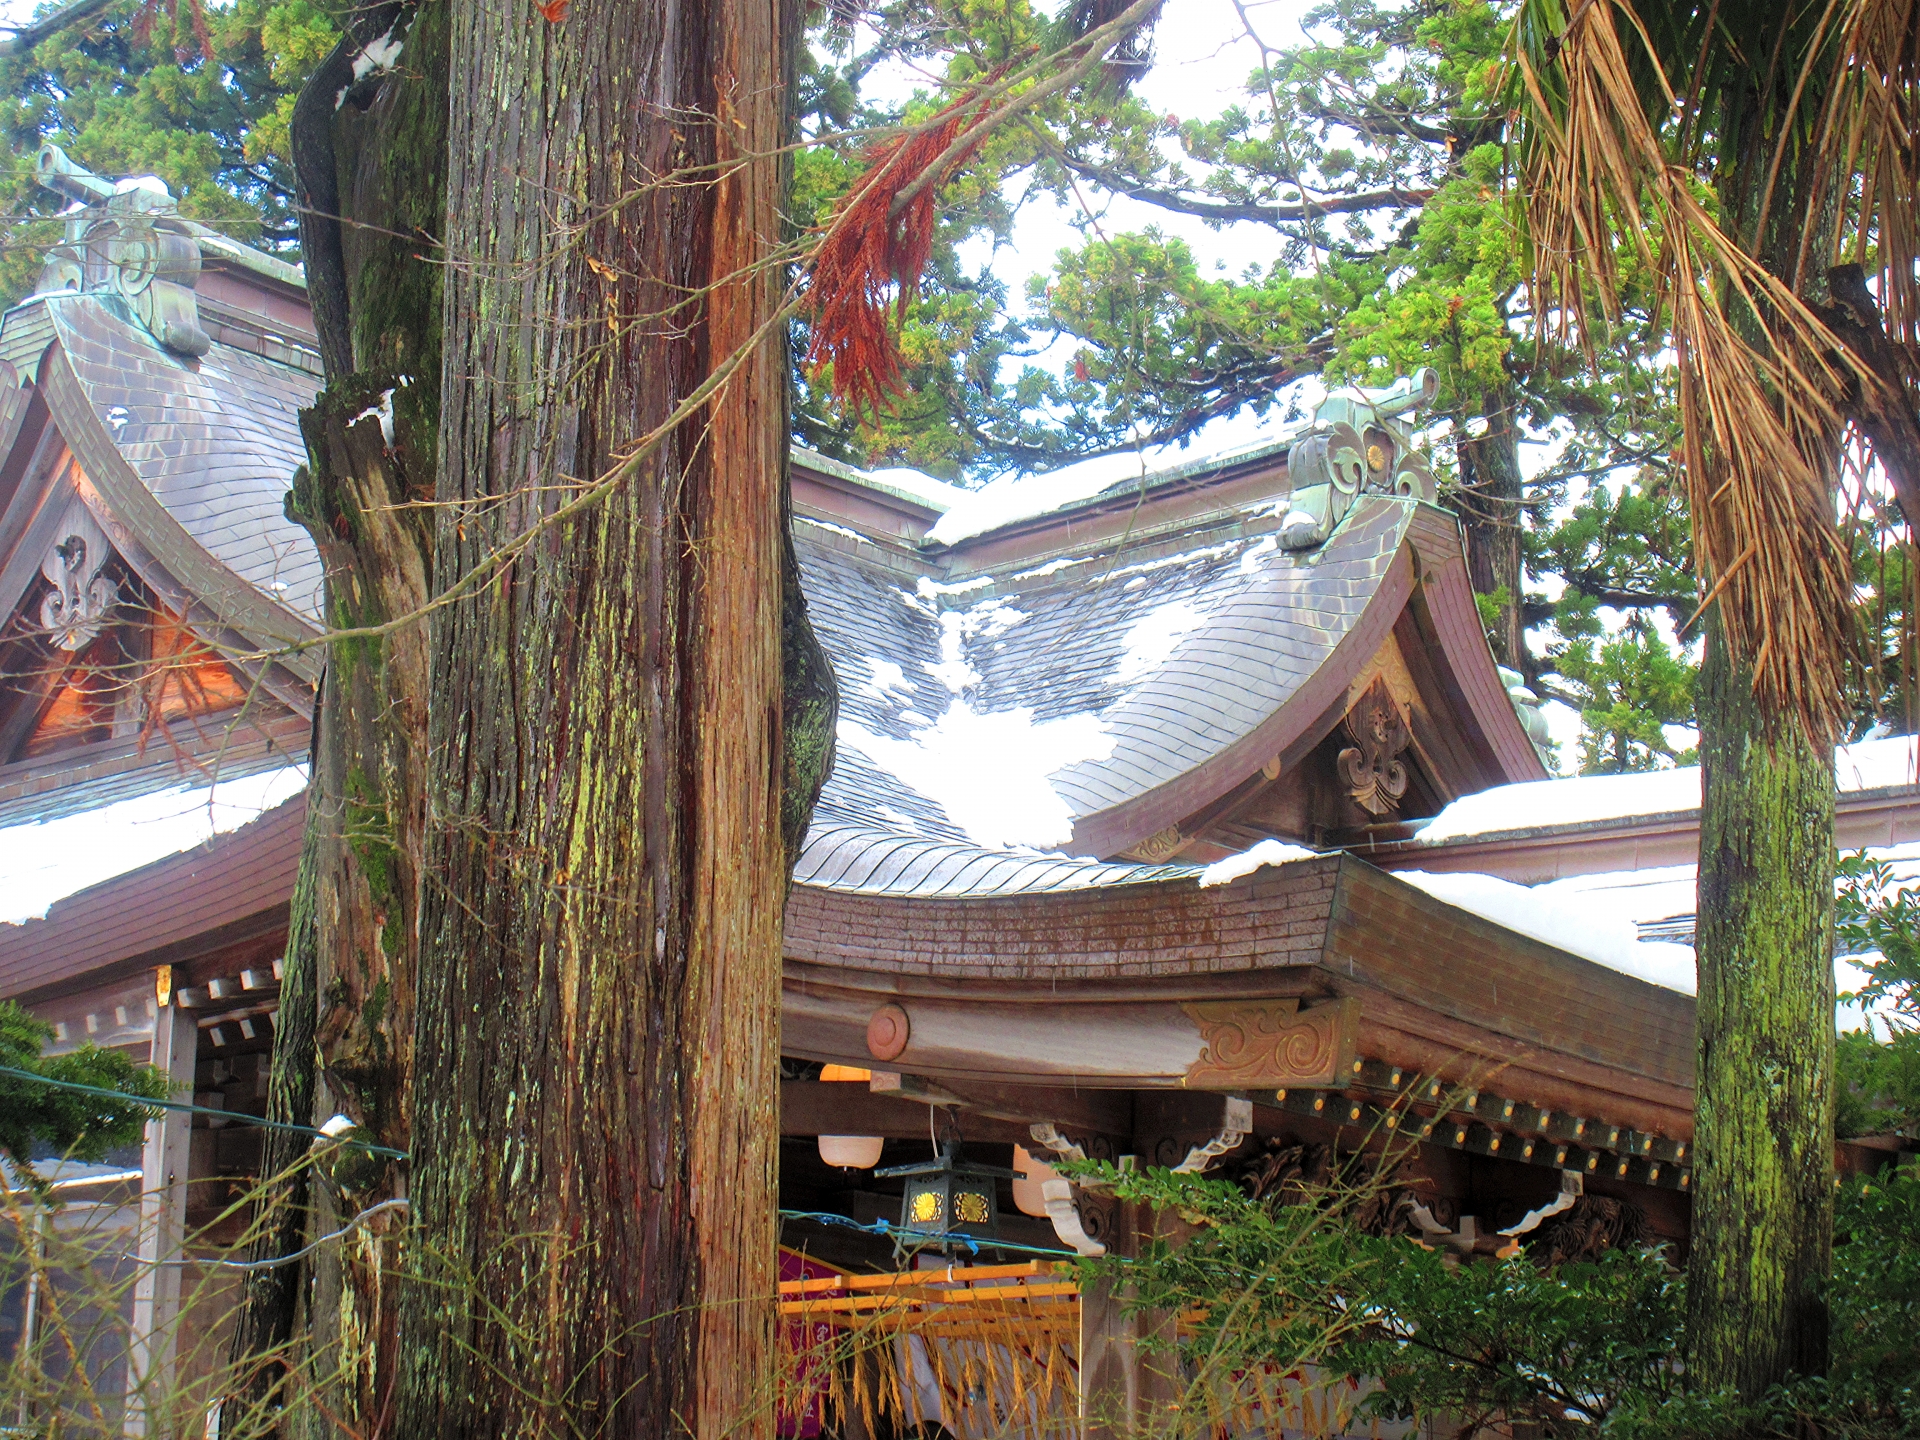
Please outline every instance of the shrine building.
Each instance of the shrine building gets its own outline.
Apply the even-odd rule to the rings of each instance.
[[[1310,422],[1271,442],[1149,473],[1083,470],[1027,487],[976,492],[793,451],[794,536],[811,615],[839,679],[838,756],[795,873],[785,926],[781,1197],[794,1297],[895,1268],[910,1167],[937,1165],[943,1137],[990,1177],[991,1213],[942,1214],[927,1233],[1004,1241],[940,1260],[974,1267],[1136,1247],[1151,1220],[1049,1172],[1064,1154],[1233,1177],[1258,1193],[1397,1142],[1402,1158],[1377,1224],[1461,1255],[1542,1246],[1556,1258],[1649,1239],[1686,1252],[1693,1122],[1692,917],[1698,771],[1551,779],[1538,701],[1493,660],[1469,583],[1460,527],[1411,439],[1427,376],[1386,390],[1336,395]],[[50,1166],[68,1201],[122,1226],[142,1262],[216,1258],[239,1222],[211,1223],[256,1173],[291,892],[307,813],[305,767],[321,648],[286,649],[321,634],[322,563],[282,502],[305,454],[297,417],[323,383],[300,270],[183,219],[158,181],[101,181],[46,151],[42,177],[73,200],[36,292],[0,319],[0,987],[51,1023],[57,1049],[92,1041],[162,1067],[193,1099],[108,1164]],[[1838,844],[1906,861],[1920,854],[1912,738],[1854,745],[1839,755]],[[1139,1363],[1111,1299],[1073,1295],[1069,1344],[1084,1395],[1127,1396]],[[122,1317],[134,1369],[164,1365],[183,1292],[223,1319],[172,1267],[149,1265]],[[0,1307],[0,1356],[33,1336],[13,1294]],[[1854,1166],[1904,1141],[1844,1144]]]

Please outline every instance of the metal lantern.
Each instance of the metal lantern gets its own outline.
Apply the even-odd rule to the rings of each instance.
[[[917,1237],[925,1237],[930,1247],[951,1253],[966,1246],[963,1239],[992,1240],[998,1237],[997,1179],[1014,1177],[1011,1169],[966,1163],[958,1137],[944,1138],[934,1161],[875,1171],[876,1176],[904,1178],[905,1182],[899,1228],[904,1242],[910,1243]]]

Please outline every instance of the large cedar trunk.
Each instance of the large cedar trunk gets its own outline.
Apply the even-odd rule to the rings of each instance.
[[[578,0],[560,24],[523,5],[454,7],[444,407],[435,560],[438,589],[485,581],[434,614],[431,637],[431,767],[414,1088],[413,1199],[423,1280],[402,1296],[401,1435],[769,1434],[781,908],[787,879],[781,828],[781,538],[785,375],[783,337],[757,334],[777,303],[782,79],[797,18],[782,0]],[[724,391],[590,508],[548,524],[578,482],[605,475],[731,352],[754,347]]]

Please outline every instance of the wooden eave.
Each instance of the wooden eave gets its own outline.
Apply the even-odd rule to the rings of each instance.
[[[906,899],[795,887],[787,908],[783,1013],[789,1054],[875,1067],[865,1036],[874,1009],[890,1001],[929,1018],[928,1035],[975,1035],[979,1051],[930,1064],[910,1046],[898,1066],[936,1078],[1099,1088],[1181,1087],[1182,1079],[1148,1063],[1193,1026],[1193,1004],[1356,1003],[1358,1058],[1476,1085],[1528,1101],[1683,1140],[1691,1134],[1692,1000],[1531,940],[1443,903],[1350,855],[1265,868],[1229,885],[1204,889],[1187,880],[992,899]],[[306,810],[303,796],[190,852],[167,858],[56,902],[45,919],[0,928],[0,994],[33,1001],[167,964],[182,965],[285,925]]]
[[[1039,1082],[1103,1086],[1178,1085],[1142,1060],[1195,1002],[1354,999],[1359,1007],[1358,1056],[1501,1091],[1543,1107],[1564,1108],[1679,1139],[1691,1135],[1692,999],[1547,946],[1451,906],[1352,857],[1338,856],[1268,868],[1231,885],[1203,890],[1190,881],[980,900],[897,899],[796,888],[787,912],[786,1021],[789,1051],[815,1059],[876,1066],[864,1037],[874,1008],[890,1001],[930,1016],[937,1044],[899,1056],[900,1069],[959,1080],[1022,1073]],[[956,1059],[953,1036],[977,1036],[978,1057]],[[1077,1067],[1088,1053],[1101,1056],[1096,1074]]]
[[[200,847],[158,861],[59,900],[41,920],[0,927],[0,996],[31,1002],[150,970],[162,964],[185,966],[235,944],[285,930],[307,807],[302,795]]]

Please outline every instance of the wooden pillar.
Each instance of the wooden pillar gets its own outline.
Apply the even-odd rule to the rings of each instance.
[[[182,1258],[190,1148],[190,1113],[169,1109],[147,1126],[143,1151],[137,1262],[128,1350],[128,1388],[122,1432],[128,1437],[165,1434],[164,1418],[149,1411],[163,1402],[170,1387],[181,1286],[181,1267],[171,1262]],[[192,1095],[198,1033],[195,1015],[172,1002],[170,977],[159,982],[160,1004],[149,1063],[166,1074],[177,1094]]]
[[[1172,1341],[1171,1317],[1154,1312],[1126,1313],[1127,1288],[1109,1281],[1083,1287],[1081,1298],[1080,1363],[1080,1417],[1083,1440],[1141,1440],[1171,1432],[1171,1413],[1183,1392],[1172,1349],[1147,1348],[1142,1341]],[[1155,1232],[1156,1216],[1150,1207],[1137,1202],[1109,1202],[1107,1241],[1111,1255],[1135,1256]]]

